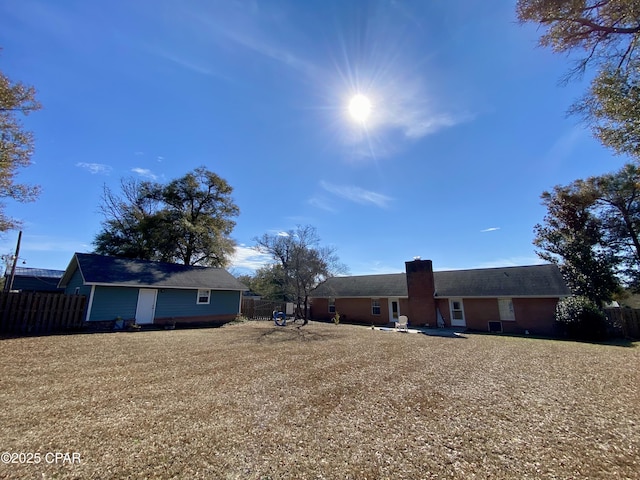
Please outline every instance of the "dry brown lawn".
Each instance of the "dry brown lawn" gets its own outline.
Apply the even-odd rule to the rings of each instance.
[[[0,478],[85,478],[106,479],[137,478],[307,479],[552,478],[640,478],[640,346],[603,345],[500,336],[468,335],[463,339],[374,331],[364,327],[315,323],[278,328],[267,322],[249,322],[216,329],[181,330],[43,337],[0,340],[0,452],[41,454],[39,464],[0,464]],[[46,452],[79,453],[80,463],[47,463]]]

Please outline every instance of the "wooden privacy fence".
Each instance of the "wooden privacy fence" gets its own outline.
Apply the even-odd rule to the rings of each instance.
[[[606,308],[605,313],[611,326],[623,336],[638,339],[640,339],[640,309],[622,308]]]
[[[255,300],[251,298],[243,298],[241,312],[244,317],[254,320],[272,320],[274,310],[279,311],[285,311],[288,315],[290,308],[287,307],[287,303],[282,301],[280,302],[265,300]]]
[[[36,293],[32,292],[14,293],[1,292],[0,297],[0,334],[43,334],[80,328],[83,324],[83,315],[86,302],[86,297],[82,295],[65,295],[57,293]]]

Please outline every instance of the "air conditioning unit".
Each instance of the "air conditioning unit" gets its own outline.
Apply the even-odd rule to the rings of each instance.
[[[502,322],[500,321],[489,321],[488,324],[488,331],[491,333],[502,333],[503,331],[502,326]]]

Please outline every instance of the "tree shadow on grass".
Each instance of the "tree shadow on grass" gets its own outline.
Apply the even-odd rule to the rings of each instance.
[[[321,333],[308,328],[308,326],[292,325],[288,326],[275,326],[260,333],[257,339],[258,343],[270,344],[295,341],[298,342],[324,341],[337,338],[336,334]]]

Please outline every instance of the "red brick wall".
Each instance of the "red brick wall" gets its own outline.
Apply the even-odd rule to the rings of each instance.
[[[435,292],[433,270],[431,260],[415,260],[410,262],[405,262],[407,280],[408,302],[408,310],[407,315],[412,326],[432,325],[436,325],[436,315],[434,293]]]
[[[412,320],[409,314],[410,313],[409,308],[409,302],[407,298],[400,298],[399,301],[399,315],[403,315],[408,317],[409,325],[412,325]]]
[[[328,312],[328,299],[324,298],[313,298],[311,302],[309,317],[314,320],[329,320],[334,316]]]
[[[463,306],[466,323],[467,328],[480,331],[488,331],[488,322],[491,321],[499,320],[499,313],[498,300],[495,298],[483,298],[481,299],[463,299]]]
[[[389,321],[389,303],[387,298],[382,298],[378,299],[380,304],[380,315],[372,315],[372,300],[368,298],[337,298],[335,302],[336,311],[341,315],[341,321],[371,325],[386,325]],[[329,320],[334,316],[328,312],[328,299],[320,298],[313,299],[310,317],[315,320]],[[405,314],[406,303],[401,298],[399,307],[401,315]]]
[[[531,335],[554,335],[554,325],[555,309],[558,298],[514,298],[513,302],[515,317],[515,321],[502,320],[503,333],[516,333],[521,334],[528,330]],[[474,299],[462,298],[466,325],[469,330],[488,331],[488,321],[500,321],[498,298]],[[450,327],[450,320],[449,299],[438,299],[436,304],[445,320],[445,326]]]
[[[534,335],[553,335],[555,332],[554,328],[555,310],[558,300],[557,298],[538,298],[534,299],[516,298],[513,301],[515,316],[517,325],[521,331],[527,330]],[[506,323],[513,323],[511,322],[503,322],[503,330]]]
[[[380,304],[380,315],[372,315],[372,300],[368,298],[338,298],[336,301],[336,309],[340,314],[343,320],[350,323],[360,323],[370,325],[386,325],[389,321],[389,309],[388,300],[385,298],[378,299]]]

